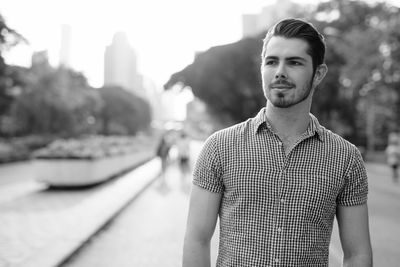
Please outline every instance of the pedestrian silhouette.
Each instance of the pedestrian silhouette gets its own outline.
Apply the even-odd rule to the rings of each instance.
[[[182,177],[182,179],[185,179],[186,177],[190,172],[190,140],[188,136],[183,130],[180,134],[179,138],[177,140],[177,144],[176,142],[178,153],[178,162],[180,170]]]
[[[389,138],[388,145],[386,149],[387,163],[390,167],[392,171],[392,176],[393,182],[398,182],[399,177],[398,168],[399,170],[400,160],[400,137],[399,135],[395,133],[390,133]]]
[[[163,134],[157,147],[157,151],[156,152],[157,156],[161,159],[161,177],[165,182],[165,173],[168,166],[169,154],[171,146],[171,142],[169,137],[168,132],[167,132]]]

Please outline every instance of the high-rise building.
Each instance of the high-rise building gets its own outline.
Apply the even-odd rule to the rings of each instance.
[[[71,26],[69,25],[62,25],[61,28],[61,40],[60,47],[59,64],[65,67],[70,67],[71,44]]]
[[[260,13],[256,14],[246,14],[242,15],[242,37],[253,37],[267,30],[271,26],[279,20],[291,16],[297,9],[298,11],[301,6],[288,0],[280,0],[273,4],[263,7]]]
[[[242,33],[243,37],[250,37],[255,36],[260,33],[261,30],[259,26],[259,14],[243,14],[242,17]]]
[[[138,95],[145,97],[143,86],[143,77],[138,73],[137,66],[137,57],[135,52],[131,46],[125,33],[119,32],[114,35],[111,45],[106,47],[104,61],[104,86],[119,86]]]

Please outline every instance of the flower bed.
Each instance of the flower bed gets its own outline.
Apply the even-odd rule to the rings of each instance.
[[[80,139],[56,140],[48,146],[35,152],[34,155],[35,161],[36,179],[41,182],[54,186],[62,187],[85,186],[97,184],[103,182],[144,162],[154,157],[155,145],[152,138],[143,136],[139,137],[117,137],[92,136]]]
[[[32,154],[34,150],[38,149],[47,145],[52,141],[52,137],[46,136],[35,136],[27,136],[7,138],[0,138],[0,164],[5,163],[9,163],[13,162],[30,160]]]

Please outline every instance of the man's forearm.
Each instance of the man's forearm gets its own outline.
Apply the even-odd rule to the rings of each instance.
[[[367,254],[369,255],[359,255],[351,257],[347,258],[349,259],[344,258],[343,263],[343,267],[372,267],[373,265],[373,259],[372,254]]]
[[[210,267],[210,242],[206,243],[191,241],[185,241],[183,252],[183,263],[182,267]]]

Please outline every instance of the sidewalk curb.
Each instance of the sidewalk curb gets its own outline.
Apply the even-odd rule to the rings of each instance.
[[[63,235],[55,237],[53,242],[40,249],[40,252],[25,259],[24,261],[11,266],[22,267],[53,267],[58,266],[64,263],[72,256],[100,230],[109,222],[156,179],[160,173],[161,167],[161,162],[157,158],[149,161],[129,172],[123,175],[83,202],[74,210],[69,211],[70,215],[75,217],[77,222],[75,226],[67,228],[63,231]],[[83,218],[90,218],[86,220]]]

